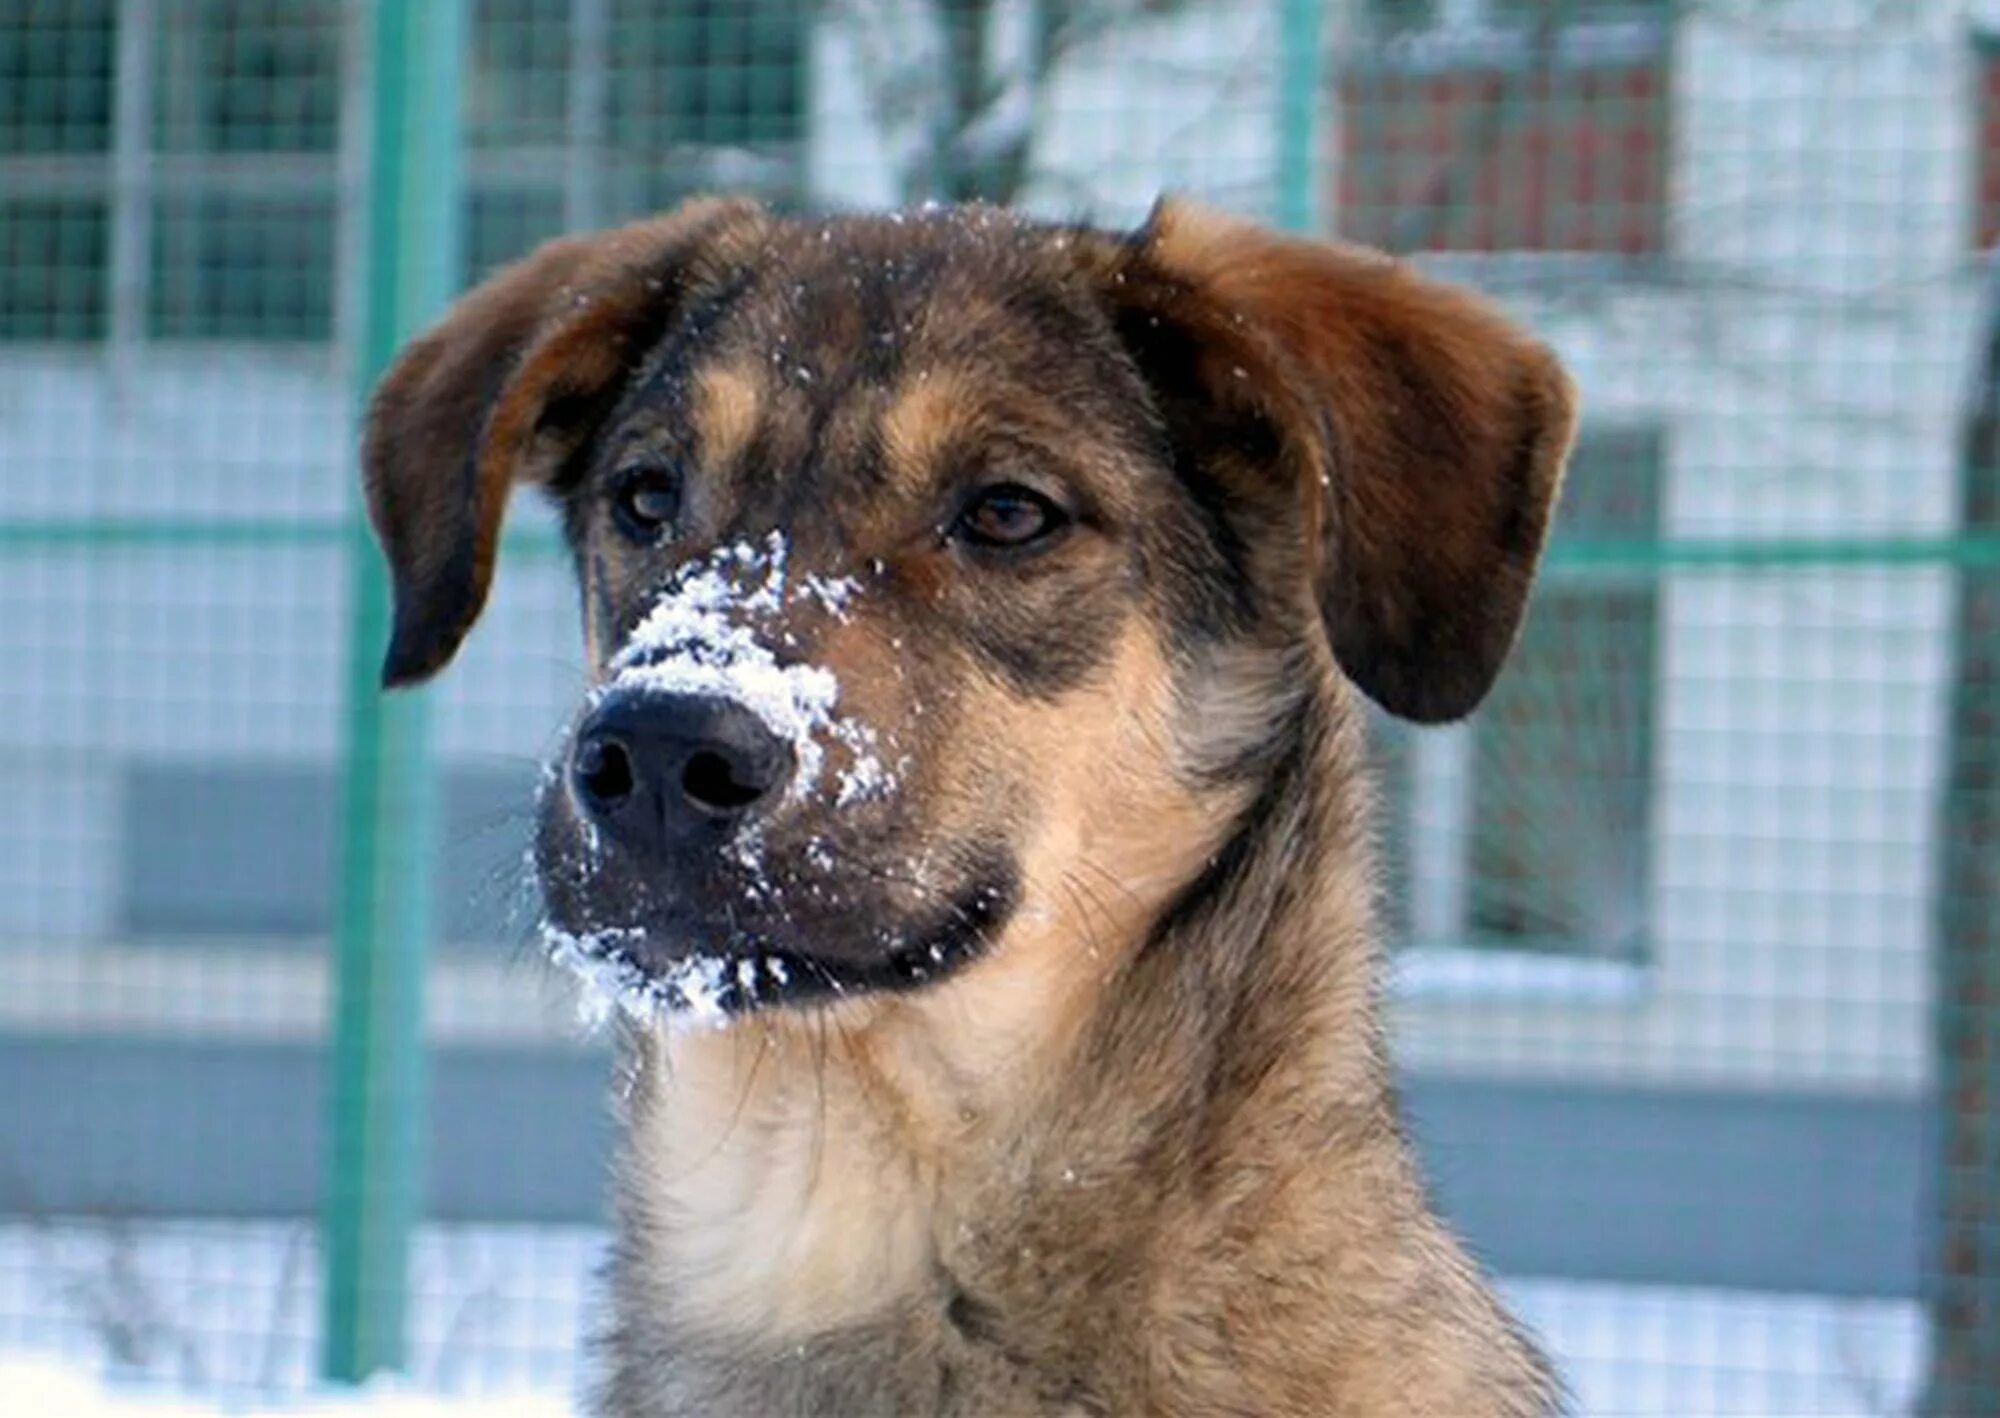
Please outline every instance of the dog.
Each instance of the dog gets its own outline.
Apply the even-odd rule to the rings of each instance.
[[[374,395],[361,448],[367,502],[394,581],[388,686],[424,681],[449,661],[486,599],[509,489],[531,483],[555,500],[575,560],[591,680],[540,803],[535,854],[552,950],[617,1001],[625,1088],[600,1406],[608,1414],[1534,1415],[1560,1407],[1559,1383],[1433,1210],[1399,1123],[1381,1025],[1363,697],[1418,723],[1459,718],[1480,702],[1515,640],[1573,438],[1575,395],[1557,358],[1480,299],[1366,249],[1291,237],[1173,198],[1128,232],[1042,223],[981,205],[809,221],[714,197],[609,233],[559,239],[485,281],[403,352]]]

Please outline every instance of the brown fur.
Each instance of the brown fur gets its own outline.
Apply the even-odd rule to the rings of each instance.
[[[877,727],[900,780],[884,802],[774,810],[764,828],[770,875],[753,904],[721,892],[722,861],[683,881],[659,866],[579,857],[575,803],[549,795],[540,864],[552,911],[571,928],[637,930],[662,962],[727,939],[797,948],[832,989],[808,999],[745,997],[727,1030],[631,1030],[607,1413],[1544,1414],[1556,1403],[1552,1379],[1428,1205],[1398,1122],[1380,1033],[1360,688],[1410,718],[1450,718],[1477,703],[1512,643],[1568,448],[1573,399],[1555,360],[1482,304],[1368,253],[1283,238],[1171,203],[1132,236],[1037,226],[983,210],[811,226],[712,203],[619,234],[555,246],[476,291],[384,383],[367,448],[369,491],[400,591],[391,680],[423,676],[449,659],[484,596],[505,481],[551,486],[576,548],[596,673],[685,557],[780,527],[799,568],[859,577],[852,613],[788,608],[781,643],[839,676],[842,709]],[[1005,482],[1055,497],[1074,521],[1029,556],[970,551],[949,519],[968,488]],[[633,461],[687,470],[683,510],[665,547],[620,541],[603,508]],[[964,902],[999,902],[933,971],[907,947],[974,919]]]

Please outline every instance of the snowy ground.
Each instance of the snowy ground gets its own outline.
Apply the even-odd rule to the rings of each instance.
[[[110,1414],[163,1418],[216,1413],[392,1414],[420,1418],[479,1413],[508,1418],[550,1418],[571,1411],[604,1236],[587,1228],[435,1226],[421,1236],[413,1263],[413,1364],[408,1382],[342,1401],[311,1393],[317,1331],[317,1254],[310,1227],[292,1223],[67,1221],[0,1226],[0,1413],[9,1418]],[[1911,1303],[1516,1279],[1505,1284],[1522,1317],[1541,1335],[1577,1395],[1579,1412],[1599,1418],[1812,1415],[1875,1417],[1908,1413],[1922,1366],[1922,1322]]]
[[[314,1229],[304,1222],[64,1222],[0,1226],[0,1354],[44,1356],[101,1370],[117,1380],[143,1381],[243,1404],[295,1396],[310,1387],[317,1359],[319,1263]],[[410,1380],[426,1392],[474,1396],[530,1391],[563,1395],[575,1386],[594,1280],[606,1239],[597,1228],[438,1225],[421,1231],[412,1256]],[[19,1413],[0,1396],[0,1416]]]
[[[75,1367],[44,1360],[0,1359],[0,1410],[13,1418],[203,1418],[226,1413],[235,1418],[298,1418],[302,1415],[319,1415],[323,1418],[468,1418],[475,1413],[492,1418],[566,1418],[572,1410],[560,1395],[530,1394],[508,1397],[449,1398],[382,1381],[350,1393],[301,1396],[277,1406],[266,1405],[218,1407],[212,1403],[149,1386],[103,1380]]]

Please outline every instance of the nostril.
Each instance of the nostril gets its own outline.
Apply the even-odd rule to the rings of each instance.
[[[631,796],[635,786],[631,757],[624,745],[613,739],[591,738],[579,744],[574,765],[576,780],[588,798],[601,807],[616,806]]]
[[[736,812],[748,807],[762,798],[767,790],[767,784],[748,780],[728,756],[711,750],[700,750],[690,756],[683,769],[682,788],[687,798],[698,807],[717,812]]]

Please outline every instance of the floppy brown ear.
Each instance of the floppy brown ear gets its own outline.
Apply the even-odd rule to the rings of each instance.
[[[554,240],[461,297],[436,326],[409,344],[378,386],[369,409],[362,445],[363,479],[371,520],[390,564],[395,604],[392,636],[382,669],[385,686],[425,680],[450,660],[482,608],[489,589],[505,502],[514,483],[551,481],[606,413],[648,347],[665,329],[696,276],[700,257],[724,226],[754,225],[762,215],[752,203],[700,200],[662,217],[596,235]]]
[[[1378,252],[1282,236],[1189,204],[1164,201],[1127,247],[1116,284],[1156,325],[1163,313],[1178,330],[1192,379],[1216,406],[1261,414],[1278,432],[1284,476],[1304,499],[1320,607],[1335,656],[1346,674],[1384,708],[1409,719],[1431,723],[1463,716],[1481,701],[1514,644],[1575,429],[1574,389],[1553,354],[1471,293],[1429,280]]]

